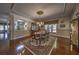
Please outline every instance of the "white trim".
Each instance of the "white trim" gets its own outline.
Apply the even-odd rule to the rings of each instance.
[[[25,37],[28,37],[26,36],[27,35],[23,36],[14,37],[13,40],[18,39]]]
[[[62,36],[57,34],[53,34],[51,32],[50,36],[51,34],[54,36],[63,37],[64,38],[68,38],[69,39],[71,37],[67,36]]]

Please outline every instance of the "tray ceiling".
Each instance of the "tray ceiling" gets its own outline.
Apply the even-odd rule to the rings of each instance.
[[[0,14],[5,13],[6,15],[10,13],[10,12],[15,13],[22,16],[36,20],[39,20],[42,19],[44,20],[49,19],[47,20],[51,19],[65,16],[70,16],[73,12],[74,8],[75,10],[75,5],[77,4],[71,4],[57,3],[13,3],[15,4],[8,3],[10,4],[6,3],[4,4],[0,4]],[[39,16],[37,13],[40,9],[43,13],[43,14]]]
[[[32,19],[41,19],[39,18],[44,19],[50,19],[64,16],[68,16],[72,13],[71,12],[74,8],[74,4],[67,4],[61,3],[57,4],[53,3],[28,3],[24,4],[14,4],[14,7],[12,9],[13,12],[23,16],[28,17]],[[43,14],[39,16],[36,12],[40,10],[43,11]]]

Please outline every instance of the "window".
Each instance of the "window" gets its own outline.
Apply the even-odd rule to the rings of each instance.
[[[18,24],[16,20],[14,23],[15,24],[14,29],[17,30],[17,29]]]
[[[0,33],[0,39],[8,39],[8,33],[7,32],[5,33]]]
[[[2,32],[0,35],[0,39],[3,39],[4,38],[4,34]]]
[[[17,27],[18,30],[23,30],[24,28],[24,21],[20,20],[18,20],[17,23],[18,24]]]
[[[57,29],[57,24],[49,24],[45,25],[45,30],[49,32],[54,32],[55,33]]]
[[[57,28],[57,24],[53,24],[53,31],[51,32],[56,32]]]
[[[5,33],[5,39],[9,38],[8,37],[8,33]]]
[[[2,25],[0,25],[0,30],[4,30],[4,26]]]
[[[5,26],[5,30],[8,30],[8,26],[6,24]]]
[[[50,24],[49,27],[49,32],[52,32],[52,24]]]
[[[9,25],[8,25],[4,23],[2,24],[0,24],[0,39],[3,40],[8,39],[8,31]]]
[[[45,25],[45,30],[49,32],[49,28],[48,30],[49,26],[50,25]]]

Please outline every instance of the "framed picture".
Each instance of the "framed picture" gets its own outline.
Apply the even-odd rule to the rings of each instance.
[[[60,24],[60,28],[65,28],[65,24]]]

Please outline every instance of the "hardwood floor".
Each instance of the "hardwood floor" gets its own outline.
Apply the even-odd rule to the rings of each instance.
[[[51,54],[52,55],[78,55],[79,53],[75,50],[73,48],[73,51],[70,51],[70,46],[69,42],[70,44],[69,39],[63,38],[58,38],[58,45],[57,49],[54,49]]]
[[[70,44],[69,39],[58,37],[57,46],[57,48],[52,50],[51,55],[78,55],[79,54],[74,48],[73,51],[70,51],[70,46],[69,42]],[[16,52],[16,48],[18,44],[19,46],[20,42],[24,42],[23,41],[28,39],[26,38],[24,38],[20,40],[14,40],[10,41],[10,49],[7,51],[1,51],[0,54],[3,55],[17,55],[19,53]],[[24,48],[23,50],[25,51],[21,54],[24,55],[33,55],[33,53],[31,53],[28,49]],[[30,36],[30,38],[31,38],[31,37]],[[46,49],[46,48],[45,47],[45,49]]]

